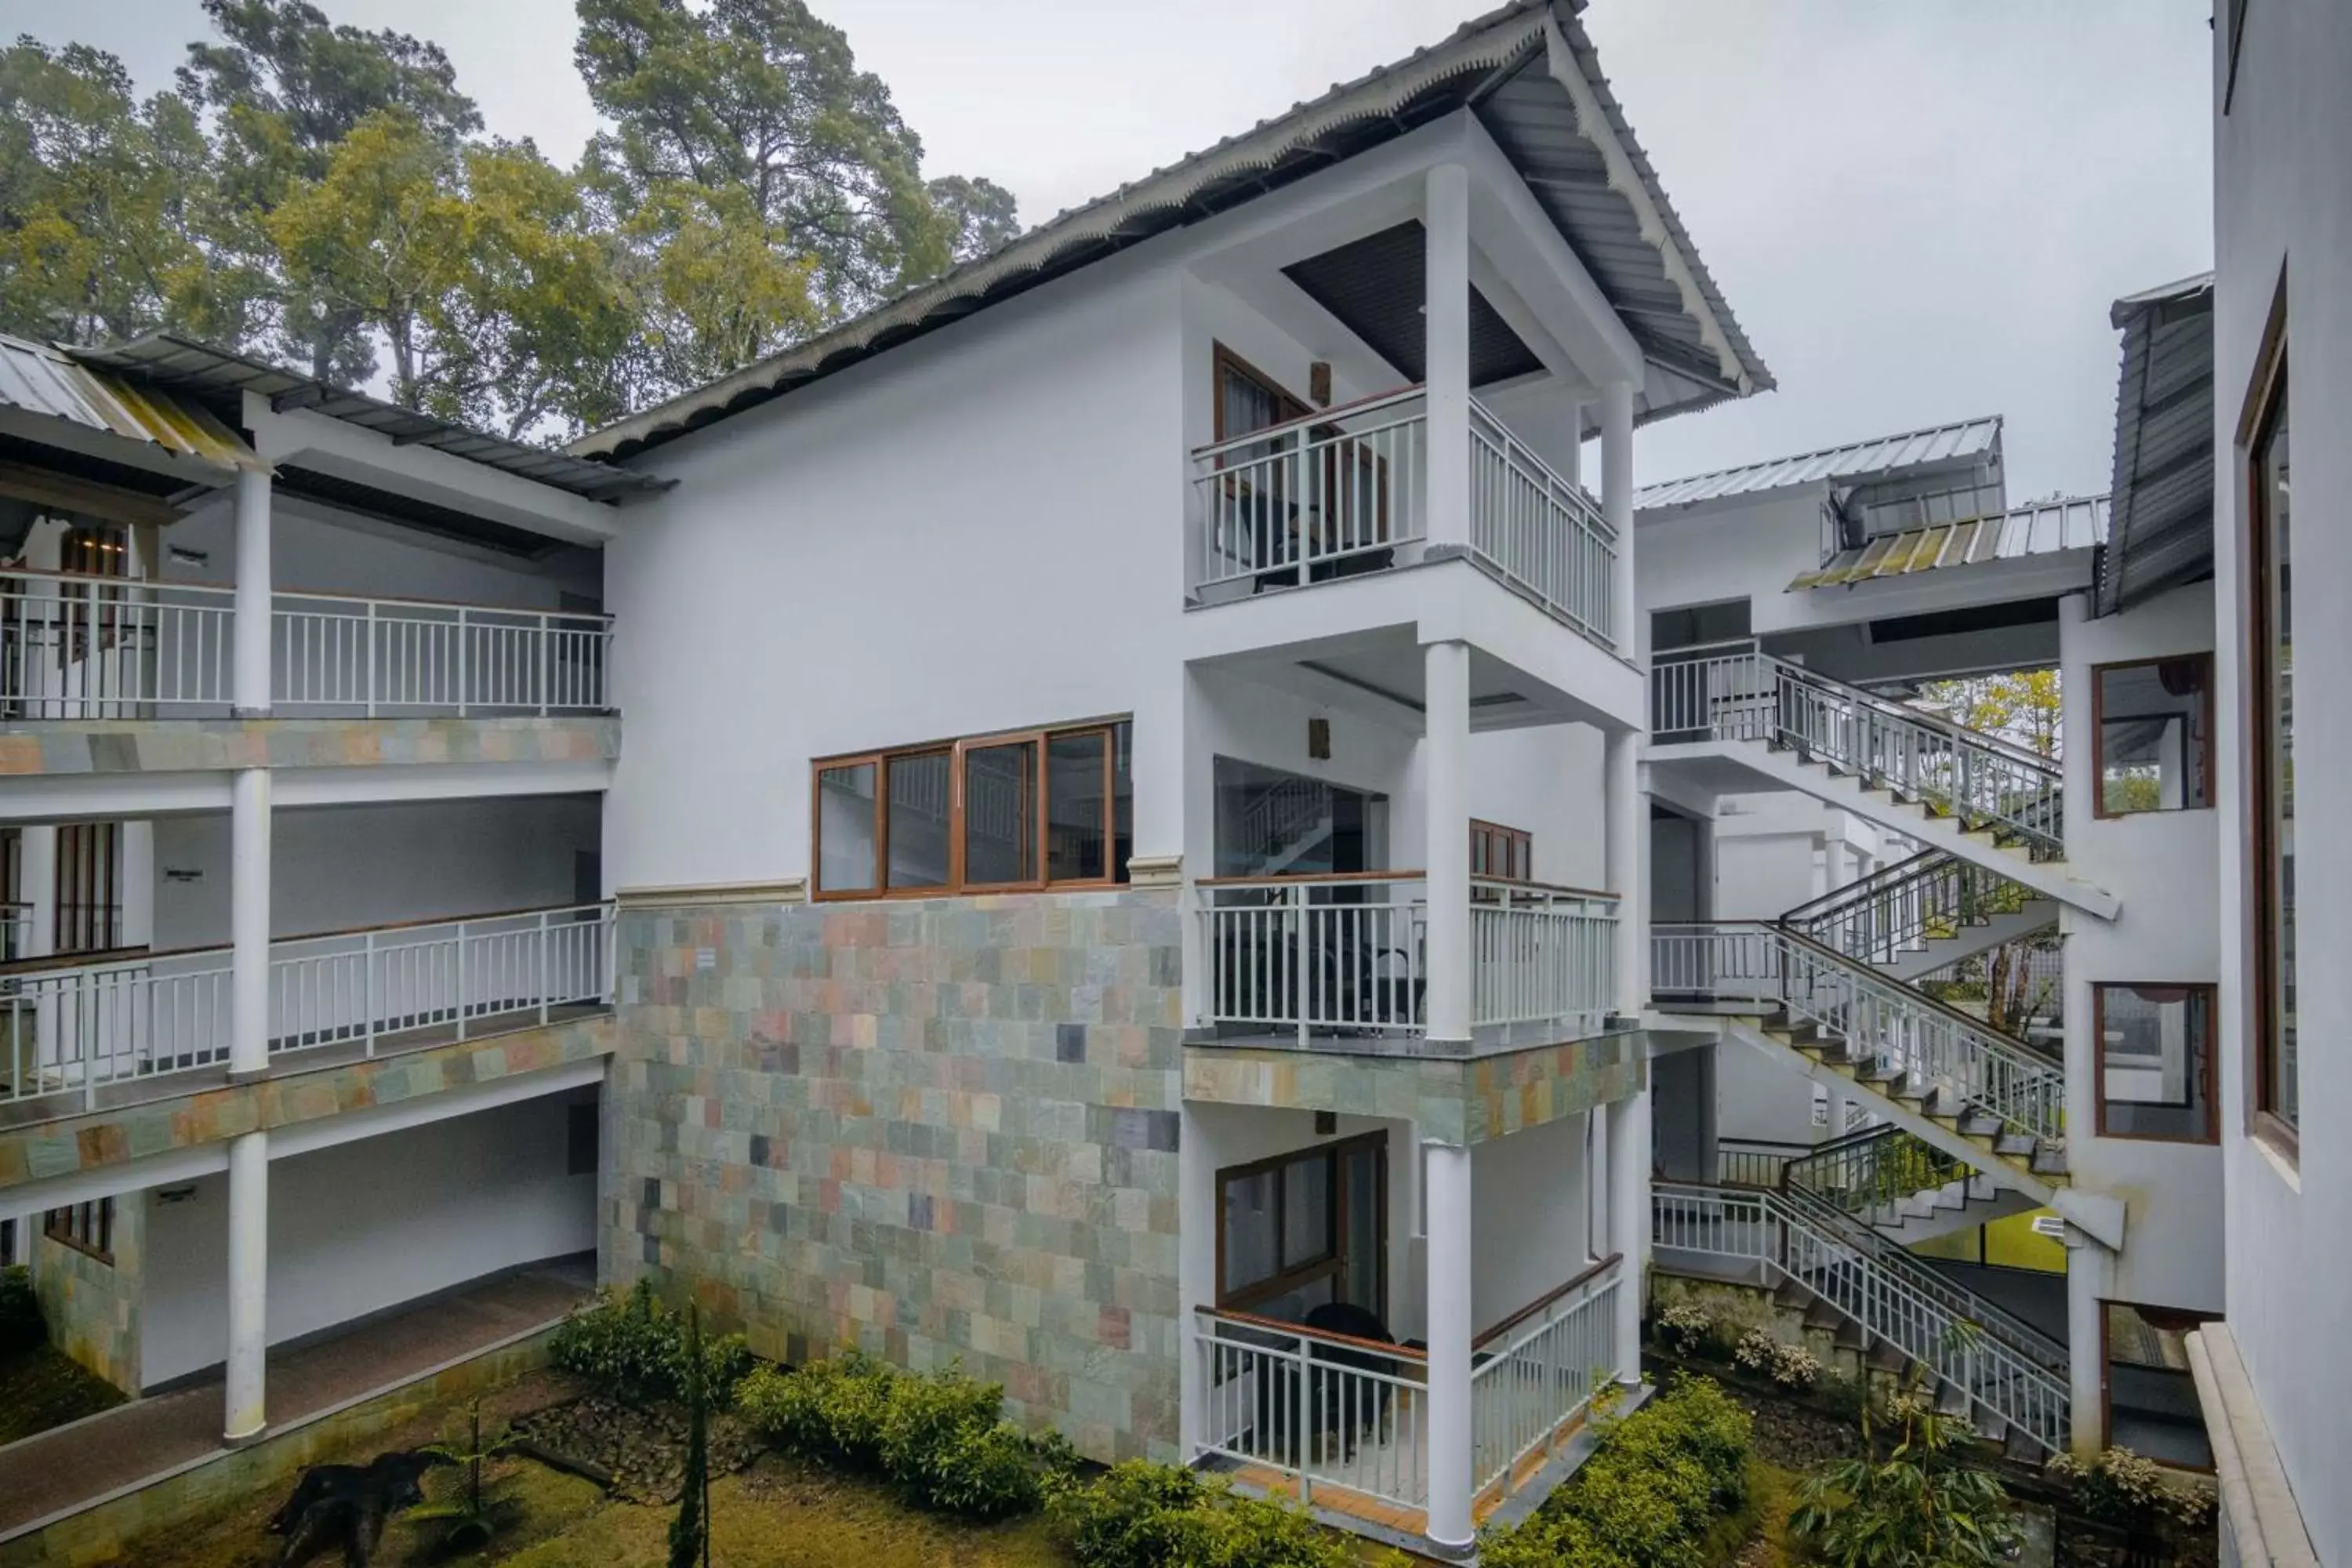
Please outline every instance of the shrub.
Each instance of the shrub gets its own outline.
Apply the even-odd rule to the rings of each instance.
[[[1276,1500],[1245,1498],[1232,1491],[1226,1483],[1171,1465],[1129,1460],[1087,1483],[1055,1487],[1049,1507],[1080,1568],[1354,1568],[1359,1561],[1346,1543],[1314,1522],[1305,1511]]]
[[[2073,1485],[2078,1508],[2092,1519],[2130,1529],[2150,1531],[2175,1525],[2200,1530],[2210,1522],[2217,1502],[2211,1491],[2189,1480],[2171,1480],[2160,1466],[2126,1448],[2110,1447],[2087,1463],[2063,1453],[2053,1458],[2048,1467],[2053,1475]]]
[[[1734,1351],[1734,1360],[1739,1367],[1769,1378],[1777,1386],[1792,1393],[1809,1392],[1820,1380],[1823,1370],[1819,1361],[1801,1345],[1784,1343],[1773,1338],[1767,1331],[1756,1328],[1743,1337]]]
[[[1706,1349],[1715,1326],[1711,1318],[1704,1309],[1694,1303],[1684,1302],[1670,1305],[1662,1310],[1655,1320],[1655,1332],[1660,1342],[1670,1353],[1685,1357],[1697,1355]]]
[[[1710,1380],[1684,1377],[1641,1410],[1610,1426],[1587,1464],[1528,1521],[1487,1537],[1480,1559],[1491,1568],[1552,1568],[1568,1562],[1583,1568],[1702,1568],[1713,1521],[1747,1504],[1750,1417]]]
[[[29,1269],[21,1264],[0,1269],[0,1356],[19,1354],[39,1348],[46,1341],[46,1329]]]
[[[694,1355],[684,1317],[667,1310],[654,1295],[650,1280],[641,1279],[625,1297],[601,1289],[592,1302],[574,1310],[559,1328],[551,1342],[551,1355],[557,1366],[592,1380],[627,1401],[685,1398],[693,1384],[689,1375]],[[701,1346],[705,1383],[711,1399],[723,1402],[744,1373],[751,1357],[740,1334],[705,1339]]]
[[[1999,1568],[2016,1543],[2008,1500],[1997,1479],[1960,1465],[1957,1454],[1971,1436],[1968,1425],[1941,1416],[1914,1398],[1893,1400],[1888,1415],[1900,1426],[1900,1436],[1884,1461],[1866,1456],[1829,1464],[1801,1481],[1790,1527],[1830,1568],[1885,1568],[1890,1564],[1920,1564],[1927,1568]]]
[[[954,1365],[924,1377],[906,1374],[854,1351],[792,1372],[764,1366],[745,1378],[736,1393],[736,1409],[763,1441],[816,1462],[878,1474],[898,1484],[921,1507],[977,1519],[997,1518],[1034,1510],[1040,1504],[1045,1479],[1075,1463],[1075,1454],[1059,1436],[1033,1438],[1002,1417],[1002,1387],[966,1377]]]

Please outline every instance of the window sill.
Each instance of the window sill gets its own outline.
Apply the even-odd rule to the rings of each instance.
[[[2280,1128],[2263,1117],[2250,1130],[2248,1142],[2270,1165],[2274,1173],[2291,1192],[2299,1197],[2303,1190],[2296,1148]]]

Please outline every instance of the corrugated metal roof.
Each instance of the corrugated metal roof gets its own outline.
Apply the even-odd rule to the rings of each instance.
[[[423,446],[594,500],[667,489],[667,481],[554,449],[531,446],[443,420],[259,361],[168,333],[151,333],[117,345],[62,351],[81,365],[117,370],[148,383],[223,395],[249,392],[268,397],[281,410],[299,408],[390,437],[396,444]]]
[[[1861,547],[1842,552],[1819,570],[1798,574],[1788,585],[1788,591],[1853,584],[1869,580],[2092,548],[2107,538],[2110,521],[2109,498],[2102,496],[2037,503],[1993,517],[1880,536]]]
[[[1699,258],[1599,68],[1596,53],[1575,17],[1584,0],[1513,0],[1433,46],[1050,221],[1004,246],[813,340],[574,442],[574,453],[624,458],[796,387],[1127,247],[1231,207],[1465,108],[1476,112],[1620,313],[1643,352],[1651,371],[1637,399],[1637,417],[1647,419],[1775,386]]]
[[[2110,321],[2123,331],[2114,466],[2115,526],[2098,564],[2095,598],[2098,614],[2111,614],[2210,573],[2215,512],[2213,275],[2207,273],[2116,301]]]
[[[204,407],[77,363],[64,352],[33,342],[0,334],[0,404],[160,448],[224,472],[267,467],[240,437]]]
[[[1771,459],[1636,489],[1635,510],[1682,505],[1814,482],[1843,483],[1886,478],[1903,472],[1970,461],[1999,452],[2003,419],[1996,415]]]

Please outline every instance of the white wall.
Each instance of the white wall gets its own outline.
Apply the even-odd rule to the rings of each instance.
[[[600,847],[601,802],[591,795],[305,808],[272,814],[272,933],[282,937],[373,924],[567,904],[574,899],[575,856]],[[226,813],[155,819],[154,945],[166,949],[226,942],[230,938],[230,820]],[[170,872],[199,871],[194,880],[176,879]]]
[[[558,609],[564,591],[593,598],[600,591],[601,552],[584,548],[560,547],[545,561],[530,560],[328,509],[313,502],[279,497],[274,506],[270,564],[277,589],[432,599],[527,608]],[[235,583],[234,510],[225,489],[216,500],[171,525],[162,535],[163,557],[153,574],[163,580],[226,585]],[[201,563],[173,558],[173,549],[204,554]]]
[[[2329,782],[2352,773],[2352,728],[2341,722],[2352,658],[2352,617],[2341,613],[2342,584],[2352,581],[2352,533],[2344,515],[2352,489],[2352,447],[2340,436],[2352,417],[2352,291],[2343,288],[2344,258],[2352,254],[2352,191],[2341,176],[2341,153],[2352,141],[2352,9],[2315,0],[2248,6],[2231,109],[2216,121],[2216,439],[2220,455],[2215,593],[2229,631],[2220,638],[2221,819],[2227,823],[2219,878],[2225,1032],[2223,1068],[2228,1204],[2228,1316],[2320,1562],[2352,1561],[2352,1489],[2340,1484],[2345,1454],[2352,1451],[2352,1359],[2343,1352],[2344,1302],[2352,1300],[2352,1143],[2339,1134],[2352,1109],[2352,1055],[2338,1047],[2339,1026],[2352,1005],[2352,824],[2323,796],[2296,819],[2299,1016],[2305,1021],[2301,1067],[2302,1149],[2293,1163],[2245,1139],[2252,975],[2245,918],[2248,729],[2242,710],[2246,473],[2234,446],[2276,289],[2284,278],[2294,449],[2294,673],[2297,777]],[[2216,31],[2215,104],[2221,100],[2223,41]]]
[[[1472,1300],[1474,1332],[1480,1332],[1585,1268],[1591,1258],[1584,1143],[1587,1112],[1475,1145],[1472,1150]]]
[[[2093,666],[2155,656],[2201,653],[2213,647],[2212,589],[2200,584],[2114,617],[2081,619],[2074,600],[2063,626],[2061,666],[2069,744],[2065,758],[2066,844],[2069,870],[2118,896],[2122,909],[2112,923],[2062,909],[2065,944],[2067,1098],[2069,1167],[2075,1184],[2124,1197],[2128,1206],[2126,1248],[2116,1259],[2111,1298],[2143,1305],[2218,1312],[2222,1305],[2221,1159],[2219,1147],[2096,1136],[2096,1055],[2091,988],[2094,982],[2213,983],[2219,978],[2218,931],[2212,916],[2220,840],[2231,819],[2214,809],[2149,813],[2102,819],[2095,815]]]
[[[269,1167],[268,1331],[270,1343],[284,1342],[513,1266],[589,1251],[595,1246],[595,1174],[567,1175],[567,1107],[580,1093],[542,1097],[276,1161]],[[226,1336],[226,1177],[214,1174],[193,1183],[193,1195],[168,1203],[149,1192],[142,1324],[142,1374],[151,1387],[222,1362]]]

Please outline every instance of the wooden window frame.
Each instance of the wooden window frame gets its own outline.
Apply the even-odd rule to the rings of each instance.
[[[1389,1134],[1385,1128],[1311,1145],[1218,1170],[1215,1179],[1215,1221],[1214,1299],[1217,1310],[1244,1311],[1324,1279],[1344,1275],[1349,1261],[1345,1243],[1347,1156],[1361,1148],[1374,1151],[1375,1272],[1380,1301],[1370,1309],[1385,1321],[1388,1313],[1390,1195]],[[1236,1289],[1227,1289],[1225,1203],[1229,1184],[1318,1156],[1329,1163],[1328,1236],[1331,1243],[1323,1256]],[[1279,1261],[1286,1186],[1280,1179],[1274,1182],[1276,1258]]]
[[[2095,818],[2105,820],[2213,809],[2218,792],[2214,654],[2207,651],[2127,659],[2095,665],[2091,668],[2093,712],[2093,805]],[[2201,770],[2207,798],[2200,804],[2136,811],[2110,811],[2106,805],[2105,786],[2105,721],[2104,679],[2107,672],[2191,662],[2201,669],[2202,723]]]
[[[1129,751],[1131,754],[1131,718],[1120,717],[991,733],[820,758],[811,762],[811,848],[809,897],[818,902],[930,898],[989,893],[1101,890],[1129,885],[1118,854],[1117,784],[1122,726],[1129,729]],[[1034,798],[1032,806],[1035,877],[1013,881],[972,882],[966,876],[965,816],[967,755],[971,751],[1031,744],[1035,759]],[[1050,865],[1048,765],[1052,741],[1094,735],[1102,736],[1105,874],[1093,878],[1053,878]],[[949,760],[948,872],[942,883],[904,888],[889,887],[889,763],[943,753]],[[866,765],[875,770],[873,888],[829,889],[823,886],[822,778],[825,772]]]
[[[110,1196],[47,1210],[43,1216],[43,1234],[47,1239],[83,1254],[110,1268],[116,1262],[111,1247],[116,1200]],[[96,1240],[89,1239],[94,1231]]]
[[[2273,896],[2278,878],[2274,804],[2276,672],[2273,647],[2271,512],[2259,457],[2278,419],[2288,413],[2287,278],[2283,267],[2240,419],[2235,446],[2244,477],[2242,528],[2249,588],[2243,664],[2248,734],[2250,858],[2245,917],[2254,963],[2251,1050],[2247,1053],[2248,1130],[2292,1164],[2299,1163],[2298,1123],[2279,1114],[2276,1052],[2281,963]]]
[[[1224,376],[1235,374],[1271,395],[1276,401],[1278,416],[1267,429],[1306,417],[1312,410],[1307,403],[1289,392],[1281,384],[1218,341],[1213,343],[1212,405],[1213,420],[1213,445],[1230,438],[1225,425]],[[1235,437],[1251,432],[1233,432]]]
[[[1515,883],[1533,883],[1532,832],[1474,817],[1469,824],[1472,877]],[[1481,844],[1486,847],[1489,868],[1493,865],[1495,847],[1505,848],[1507,860],[1520,868],[1516,871],[1478,870]]]
[[[2221,1020],[2218,986],[2214,983],[2137,980],[2096,980],[2089,983],[2091,990],[2096,1135],[2115,1140],[2210,1147],[2220,1142],[2221,1111],[2219,1066]],[[2207,1112],[2205,1135],[2194,1137],[2111,1131],[2107,1121],[2105,1018],[2106,991],[2116,989],[2163,989],[2201,994],[2206,1001],[2205,1063],[2200,1080]]]

